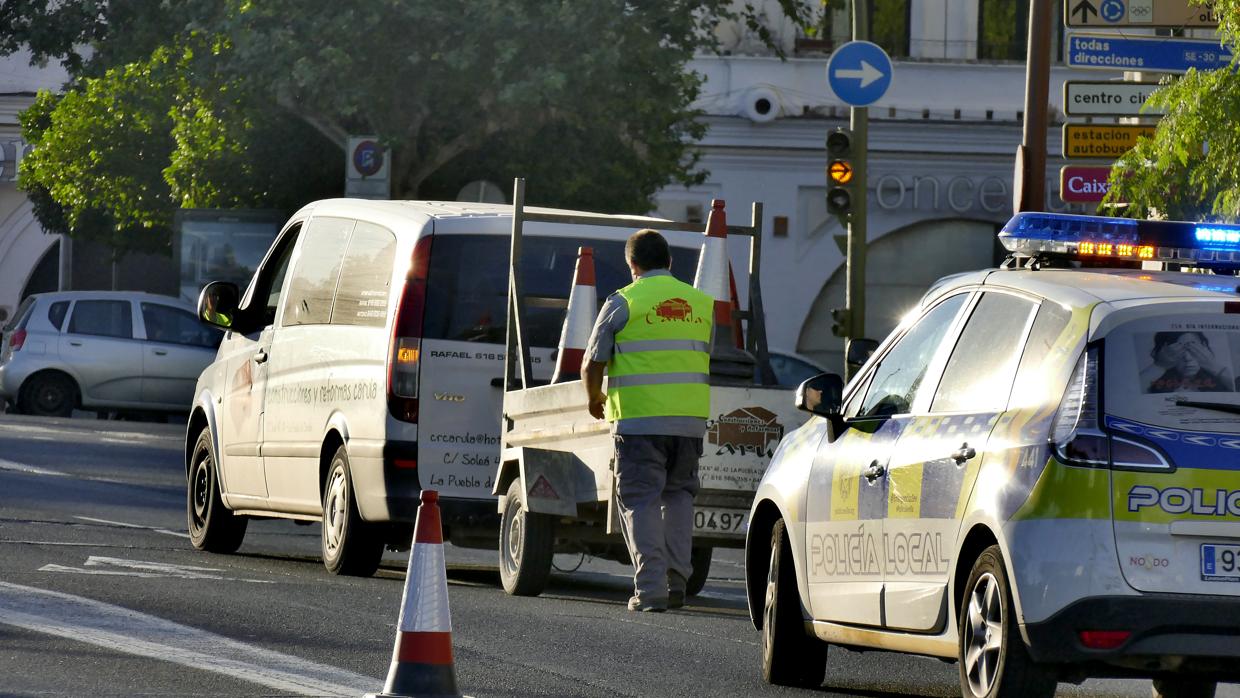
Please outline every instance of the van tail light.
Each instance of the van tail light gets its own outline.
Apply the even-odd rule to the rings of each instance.
[[[27,332],[24,328],[14,331],[10,338],[10,342],[9,342],[11,350],[15,352],[23,348],[27,336]]]
[[[1110,449],[1107,436],[1100,430],[1098,422],[1099,401],[1098,396],[1098,347],[1088,347],[1079,360],[1056,415],[1051,435],[1052,447],[1057,458],[1065,464],[1092,467],[1107,467],[1110,462]]]
[[[418,422],[419,402],[419,370],[421,361],[421,343],[426,305],[427,283],[433,236],[427,235],[419,239],[414,248],[411,264],[398,304],[390,346],[387,394],[390,414],[399,420],[414,423]]]

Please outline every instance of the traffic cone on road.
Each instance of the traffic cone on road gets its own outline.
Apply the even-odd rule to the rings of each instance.
[[[551,383],[557,383],[579,379],[585,349],[590,336],[598,309],[593,253],[591,247],[580,247],[575,271],[574,284],[570,292],[567,311],[558,348],[556,365]]]
[[[416,520],[414,537],[401,606],[398,629],[388,676],[382,694],[366,694],[368,698],[404,698],[459,697],[453,657],[446,571],[438,496],[437,491],[423,490]]]
[[[732,310],[732,295],[729,286],[731,272],[727,249],[727,227],[724,200],[714,199],[708,217],[704,240],[695,276],[694,287],[714,298],[714,321],[710,371],[712,375],[741,379],[752,379],[754,372],[754,358],[737,345],[737,334],[734,328]]]

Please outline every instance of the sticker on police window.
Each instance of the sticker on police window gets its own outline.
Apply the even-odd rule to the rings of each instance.
[[[1240,332],[1191,329],[1170,329],[1162,331],[1134,334],[1134,343],[1140,368],[1139,380],[1142,392],[1149,394],[1184,392],[1240,393],[1236,368],[1240,361]]]

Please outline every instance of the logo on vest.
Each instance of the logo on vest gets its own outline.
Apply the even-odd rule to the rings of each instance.
[[[699,324],[703,321],[694,315],[692,307],[689,302],[681,298],[672,298],[662,302],[655,306],[646,314],[645,319],[647,324],[675,322],[684,322],[694,324]]]
[[[707,442],[718,447],[716,455],[731,454],[748,454],[760,457],[770,458],[784,433],[784,426],[778,423],[776,414],[762,407],[755,406],[735,410],[727,414],[722,414],[707,426]]]

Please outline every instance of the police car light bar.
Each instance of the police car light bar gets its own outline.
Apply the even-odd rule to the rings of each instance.
[[[1240,267],[1240,225],[1140,220],[1095,216],[1028,212],[1016,214],[999,233],[999,240],[1008,251],[1019,256],[1064,256],[1080,259],[1166,262],[1187,265]]]

